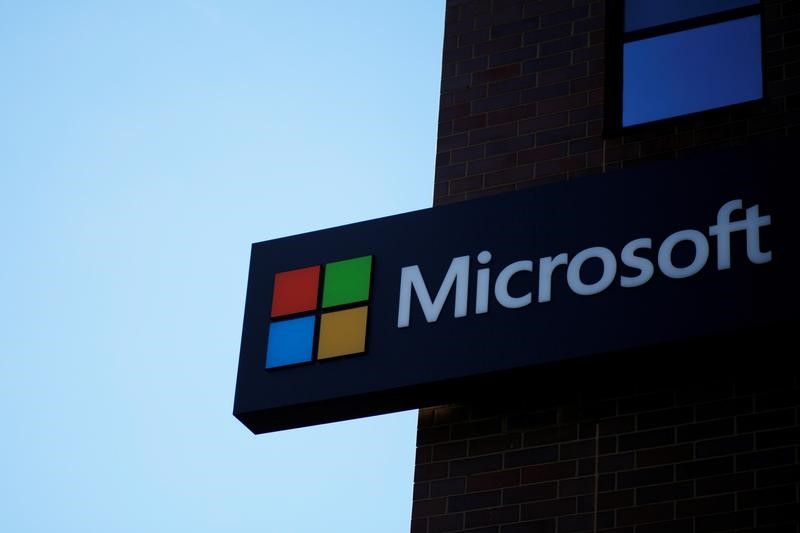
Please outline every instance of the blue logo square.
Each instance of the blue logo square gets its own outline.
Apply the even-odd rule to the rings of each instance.
[[[316,316],[298,318],[270,323],[266,362],[266,368],[273,368],[312,361],[313,344]]]

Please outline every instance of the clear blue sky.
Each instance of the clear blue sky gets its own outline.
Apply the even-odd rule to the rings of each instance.
[[[251,242],[398,213],[431,205],[444,5],[441,0],[245,1],[0,1],[0,236],[4,245],[0,267],[0,532],[408,532],[410,517],[416,411],[253,437],[231,414]]]

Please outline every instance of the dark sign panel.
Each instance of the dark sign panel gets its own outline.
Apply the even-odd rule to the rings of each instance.
[[[581,178],[512,194],[431,209],[255,244],[252,250],[234,413],[251,431],[258,433],[382,413],[447,400],[448,389],[458,383],[479,383],[481,377],[562,360],[647,347],[666,342],[716,335],[779,323],[794,324],[798,318],[797,187],[787,146],[771,146]]]

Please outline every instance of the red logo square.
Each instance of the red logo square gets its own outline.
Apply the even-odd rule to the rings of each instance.
[[[317,308],[320,271],[320,266],[318,265],[275,274],[272,304],[271,317],[278,317],[303,312],[312,311]]]

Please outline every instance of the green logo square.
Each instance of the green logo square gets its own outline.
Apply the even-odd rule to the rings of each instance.
[[[372,263],[372,255],[325,264],[322,305],[325,308],[365,301],[369,299],[370,284]]]

